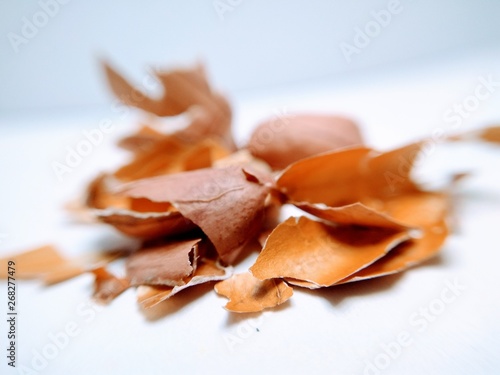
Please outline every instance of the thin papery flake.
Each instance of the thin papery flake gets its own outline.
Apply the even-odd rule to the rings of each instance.
[[[436,255],[444,244],[449,232],[447,223],[448,209],[448,198],[444,193],[428,192],[420,192],[386,200],[383,204],[383,210],[399,220],[420,229],[419,235],[399,245],[386,256],[362,270],[341,281],[341,283],[378,277],[399,272],[424,261]]]
[[[185,284],[184,280],[195,271],[198,257],[198,245],[201,239],[191,239],[193,240],[173,241],[157,246],[141,249],[131,255],[126,261],[127,277],[132,285],[162,285],[173,286]]]
[[[342,206],[364,201],[372,196],[381,199],[419,190],[410,176],[414,161],[418,155],[421,146],[420,142],[382,153],[367,148],[354,148],[322,154],[298,161],[287,168],[278,178],[277,185],[289,199],[294,202],[320,203],[332,207]]]
[[[124,186],[122,190],[123,195],[133,198],[145,198],[155,202],[169,202],[185,217],[197,225],[210,239],[222,260],[227,263],[232,263],[238,257],[244,246],[252,237],[257,235],[262,223],[266,198],[269,192],[269,187],[259,182],[257,178],[248,172],[244,172],[240,167],[233,166],[219,169],[205,169],[137,181]]]
[[[388,275],[403,271],[408,268],[421,263],[435,256],[441,249],[448,235],[448,229],[445,222],[441,221],[423,229],[420,237],[403,242],[394,248],[389,254],[367,267],[339,282],[339,284],[344,283],[369,279]]]
[[[251,275],[249,272],[234,275],[227,279],[216,284],[214,288],[217,293],[228,298],[229,302],[224,306],[227,310],[240,313],[258,312],[268,308],[272,308],[282,304],[288,300],[293,294],[293,289],[286,284],[283,280],[277,279],[260,280]]]
[[[493,126],[477,129],[470,131],[450,136],[448,139],[452,141],[479,141],[492,143],[496,144],[500,144],[500,125],[496,126]]]
[[[321,153],[349,146],[360,145],[364,142],[357,126],[351,119],[329,115],[299,114],[283,114],[272,118],[259,124],[252,134],[247,147],[253,155],[265,161],[276,170],[282,169],[299,160]]]
[[[159,116],[175,116],[185,112],[191,120],[186,128],[173,133],[177,138],[189,142],[195,142],[209,136],[216,136],[230,149],[234,149],[234,142],[231,135],[231,109],[226,99],[221,95],[211,90],[206,77],[203,67],[199,65],[192,69],[165,71],[154,71],[153,81],[160,84],[163,89],[162,95],[155,98],[140,89],[135,88],[123,77],[108,64],[104,63],[104,70],[112,91],[124,104],[136,107]]]
[[[185,289],[209,282],[224,280],[229,277],[232,271],[232,267],[222,267],[218,262],[207,259],[201,259],[196,270],[193,275],[187,278],[184,285],[180,285],[172,287],[164,286],[139,286],[137,292],[137,298],[140,305],[146,309],[151,308],[164,301],[170,298],[174,295]]]
[[[109,209],[105,210],[96,210],[94,213],[98,220],[111,225],[123,233],[130,236],[141,238],[154,238],[164,236],[169,236],[186,233],[196,228],[195,224],[186,218],[178,211],[161,213],[154,212],[150,213],[143,213],[130,210],[116,210]]]
[[[352,274],[368,266],[384,256],[398,244],[408,239],[408,233],[380,228],[342,227],[335,227],[303,217],[297,218],[291,217],[276,228],[268,238],[262,251],[250,270],[254,276],[261,280],[276,278],[284,278],[312,283],[317,287],[332,285]]]
[[[398,222],[386,214],[375,210],[359,202],[344,206],[336,207],[330,207],[307,203],[298,203],[294,202],[294,205],[311,214],[319,218],[339,224],[391,229],[398,231],[411,229],[409,226]]]
[[[130,181],[157,176],[211,167],[216,161],[229,155],[230,151],[216,140],[208,138],[195,143],[178,140],[175,136],[165,136],[157,140],[147,149],[143,152],[137,153],[132,161],[118,169],[115,173],[114,176],[122,181]]]
[[[16,277],[21,278],[36,278],[49,273],[55,272],[59,269],[67,267],[70,262],[64,257],[60,253],[53,245],[47,245],[38,248],[17,254],[7,258],[1,259],[0,264],[4,264],[11,260],[16,263]],[[2,267],[0,271],[0,277],[7,278],[7,267]]]
[[[85,272],[86,267],[83,263],[68,259],[62,256],[58,250],[53,245],[47,245],[6,258],[0,260],[0,264],[5,264],[11,260],[15,262],[16,272],[15,277],[21,279],[31,279],[33,278],[42,279],[45,284],[49,285],[64,281],[77,276]],[[7,278],[7,268],[5,265],[0,272],[0,278]]]
[[[4,264],[11,260],[15,262],[16,272],[16,278],[23,279],[40,279],[47,285],[58,283],[80,275],[88,270],[100,265],[106,264],[125,254],[128,251],[124,249],[120,250],[89,253],[79,257],[70,259],[63,256],[55,246],[51,245],[47,245],[20,253],[0,260],[0,264]],[[0,269],[0,278],[7,278],[7,267]]]
[[[129,288],[130,284],[129,280],[124,278],[119,278],[114,275],[108,271],[105,267],[97,267],[91,271],[95,277],[94,290],[94,294],[93,296],[95,300],[101,303],[108,303]]]

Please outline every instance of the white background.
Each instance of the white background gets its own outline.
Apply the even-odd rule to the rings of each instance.
[[[6,36],[1,43],[0,130],[0,256],[46,243],[55,243],[68,257],[124,242],[111,228],[71,224],[61,205],[81,193],[85,183],[100,170],[112,168],[127,157],[112,146],[119,137],[133,129],[141,114],[134,113],[121,117],[110,109],[111,100],[94,57],[106,56],[132,77],[140,79],[144,65],[169,65],[192,62],[197,56],[205,61],[217,87],[226,91],[235,107],[235,136],[242,145],[259,119],[282,112],[313,111],[341,113],[357,119],[369,144],[382,149],[434,134],[438,129],[447,134],[500,122],[500,90],[498,86],[456,125],[444,119],[447,112],[472,97],[482,78],[500,82],[499,3],[491,1],[402,2],[404,9],[349,65],[343,57],[338,43],[353,41],[356,27],[364,28],[372,10],[385,9],[387,2],[366,2],[362,5],[315,1],[243,2],[220,20],[210,1],[91,4],[73,1],[61,7],[59,14],[15,55]],[[439,183],[452,171],[474,171],[473,176],[460,187],[457,229],[444,247],[440,257],[399,276],[312,292],[297,290],[289,303],[275,311],[249,317],[234,316],[223,310],[224,301],[208,288],[182,294],[156,311],[160,319],[145,316],[136,308],[134,290],[127,291],[109,306],[99,311],[90,301],[93,280],[88,274],[47,289],[36,282],[18,283],[18,365],[31,366],[32,358],[50,344],[49,334],[61,332],[70,321],[78,325],[79,332],[39,374],[157,374],[274,373],[363,374],[402,332],[410,334],[411,344],[400,351],[380,374],[498,374],[500,370],[500,306],[498,288],[498,223],[500,219],[499,147],[477,145],[446,147],[438,140],[432,143],[417,174],[424,183]],[[75,147],[83,138],[82,131],[96,128],[102,119],[113,120],[113,131],[60,183],[50,166],[53,161],[63,161],[69,147]],[[11,31],[19,32],[23,16],[30,17],[40,7],[34,2],[1,2],[1,36]],[[455,281],[466,288],[421,330],[410,319],[422,309],[431,306],[448,284]],[[7,329],[4,317],[0,317],[0,340],[3,353]],[[1,312],[6,310],[6,286],[3,282],[0,291]],[[3,354],[0,358],[1,373],[18,374],[7,367]],[[245,270],[254,259],[248,258],[237,270]]]
[[[342,42],[353,43],[357,27],[363,29],[373,18],[372,13],[388,8],[389,0],[363,1],[317,0],[281,0],[271,1],[219,0],[226,3],[240,3],[219,17],[211,0],[153,0],[142,2],[129,0],[89,2],[70,0],[59,8],[26,44],[19,45],[17,54],[9,40],[8,33],[22,34],[25,16],[31,22],[42,9],[37,1],[1,0],[0,5],[0,111],[74,107],[105,104],[109,97],[101,80],[97,57],[107,58],[133,77],[140,78],[145,66],[169,66],[192,63],[196,59],[204,60],[218,86],[230,92],[267,87],[283,83],[332,78],[336,82],[355,77],[358,71],[377,66],[389,69],[416,59],[448,55],[454,51],[497,42],[500,35],[500,2],[492,0],[399,0],[401,10],[360,55],[354,55],[350,65],[346,62],[340,48]]]

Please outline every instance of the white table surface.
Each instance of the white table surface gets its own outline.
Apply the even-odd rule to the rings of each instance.
[[[103,309],[91,302],[92,278],[89,274],[48,288],[35,281],[18,281],[18,326],[17,369],[8,368],[4,354],[0,356],[1,374],[230,374],[500,374],[500,302],[498,289],[500,256],[498,235],[500,219],[500,147],[469,145],[445,147],[438,141],[417,173],[424,182],[438,182],[454,171],[473,171],[474,175],[460,186],[459,225],[437,258],[402,274],[350,285],[314,291],[297,289],[289,303],[275,310],[249,316],[231,314],[222,309],[225,299],[216,295],[210,287],[193,289],[177,296],[147,317],[138,310],[134,290],[129,290]],[[109,227],[72,224],[62,209],[63,203],[80,193],[84,185],[97,171],[117,165],[126,155],[112,147],[117,138],[130,131],[138,116],[133,114],[122,118],[107,108],[98,111],[0,117],[0,235],[0,255],[53,242],[66,254],[74,255],[125,241]],[[350,115],[359,121],[369,144],[384,150],[430,134],[439,127],[450,134],[451,124],[443,120],[443,113],[473,94],[482,77],[500,81],[500,50],[451,55],[448,60],[424,61],[389,71],[365,73],[354,79],[250,92],[234,97],[236,138],[243,143],[257,121],[276,112],[311,111],[332,112]],[[60,184],[51,168],[51,161],[64,158],[67,146],[75,146],[82,138],[82,130],[95,128],[101,120],[108,117],[115,121],[113,131]],[[462,123],[460,131],[500,122],[500,90],[498,86]],[[59,334],[71,322],[76,323],[78,334],[38,371],[33,370],[32,362],[37,353],[49,352],[50,334]],[[451,301],[440,296],[450,282],[464,286]],[[7,336],[6,312],[0,318],[0,338],[3,354]],[[0,289],[1,312],[7,309],[6,283],[2,281]],[[394,344],[403,333],[411,344],[398,350]],[[237,272],[246,269],[256,257],[251,257],[237,267]],[[437,313],[425,319],[421,314],[423,307]],[[394,350],[392,358],[383,353],[387,346]]]

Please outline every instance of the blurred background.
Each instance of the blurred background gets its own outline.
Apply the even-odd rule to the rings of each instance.
[[[384,0],[351,2],[336,0],[214,0],[112,1],[86,2],[74,0],[28,0],[22,1],[0,0],[0,113],[25,114],[29,111],[86,109],[105,105],[112,100],[103,81],[98,59],[104,57],[130,78],[140,80],[146,67],[168,67],[189,64],[199,60],[204,62],[215,86],[233,95],[252,90],[264,90],[286,84],[329,81],[337,85],[348,83],[366,72],[388,73],[410,64],[422,64],[431,59],[443,59],[463,54],[474,55],[484,48],[498,47],[500,39],[500,2],[493,0]]]

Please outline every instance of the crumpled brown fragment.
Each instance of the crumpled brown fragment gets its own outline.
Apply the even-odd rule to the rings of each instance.
[[[231,154],[226,157],[214,161],[213,166],[215,168],[223,168],[231,166],[238,166],[251,169],[254,172],[259,172],[264,174],[271,175],[272,171],[271,167],[264,161],[255,157],[246,149],[242,149],[235,152]]]
[[[321,153],[349,146],[361,145],[363,141],[358,127],[352,120],[338,116],[305,114],[294,114],[275,117],[259,124],[252,134],[247,147],[254,156],[264,160],[272,167],[277,170],[282,169],[299,160]]]
[[[331,207],[343,206],[359,202],[363,203],[367,198],[374,197],[382,199],[389,197],[418,191],[418,188],[412,180],[410,176],[413,164],[420,150],[421,143],[415,143],[387,152],[379,153],[368,148],[354,148],[326,153],[298,161],[284,170],[277,180],[277,187],[293,202],[321,203]]]
[[[481,140],[493,143],[499,143],[500,145],[500,126],[493,126],[486,128],[482,129],[479,133],[479,137]]]
[[[44,278],[48,284],[54,283],[60,281],[76,276],[84,272],[84,268],[81,265],[75,264],[71,261],[63,257],[55,247],[51,245],[47,245],[31,250],[16,254],[10,257],[1,259],[0,264],[3,264],[10,260],[14,261],[16,270],[15,277],[21,279]],[[7,267],[3,267],[0,271],[0,278],[7,278]]]
[[[10,260],[14,260],[16,270],[15,277],[19,279],[41,279],[47,285],[58,283],[80,275],[96,265],[109,263],[124,254],[126,250],[119,250],[107,252],[92,253],[80,258],[69,259],[62,256],[55,246],[51,245],[47,245],[41,247],[16,254],[7,258],[0,259],[0,264],[4,264]],[[0,269],[0,278],[7,278],[7,267]]]
[[[226,309],[233,312],[243,313],[256,312],[269,308],[275,307],[287,301],[293,294],[293,289],[286,284],[283,280],[277,279],[259,280],[246,271],[245,273],[234,275],[227,279],[216,284],[214,288],[217,293],[228,298],[229,302],[225,306]]]
[[[361,181],[362,172],[361,167],[362,163],[372,151],[367,147],[350,149],[322,154],[298,161],[284,170],[277,180],[277,187],[287,196],[290,201],[298,202],[321,203],[332,207],[341,206],[358,202],[362,194],[363,185]]]
[[[158,130],[157,130],[150,126],[146,125],[142,125],[137,132],[131,135],[127,136],[123,138],[118,142],[118,146],[126,150],[130,151],[134,153],[140,153],[145,152],[154,146],[158,141],[162,140],[165,136],[165,134]]]
[[[145,199],[132,199],[116,193],[117,187],[122,185],[113,176],[105,175],[100,175],[91,183],[88,189],[86,202],[88,213],[96,220],[112,225],[124,234],[135,237],[148,239],[163,236],[167,236],[186,233],[196,228],[195,224],[181,215],[171,204],[155,202]]]
[[[100,303],[104,303],[105,304],[110,302],[119,295],[131,286],[128,280],[123,278],[119,278],[112,274],[104,267],[97,267],[90,271],[95,275],[94,293],[93,298]]]
[[[492,143],[496,144],[500,144],[500,125],[496,126],[492,126],[473,130],[457,134],[447,137],[447,140],[452,141],[479,141]]]
[[[231,133],[231,109],[226,99],[221,95],[212,91],[208,83],[203,67],[199,65],[192,69],[179,69],[165,72],[159,71],[153,72],[163,88],[163,95],[156,99],[135,88],[118,73],[107,63],[103,63],[107,79],[113,92],[124,104],[136,107],[158,116],[174,116],[185,113],[191,118],[188,127],[174,133],[177,138],[189,142],[195,142],[210,136],[217,136],[230,150],[235,148]]]
[[[448,226],[446,222],[448,214],[448,198],[446,194],[435,192],[420,192],[391,199],[378,203],[384,206],[382,210],[395,219],[413,226],[420,228],[420,235],[399,245],[386,256],[362,270],[341,281],[342,283],[378,277],[399,272],[424,261],[436,255],[444,243],[448,235]]]
[[[196,270],[196,265],[199,257],[198,250],[198,244],[202,240],[198,238],[189,240],[173,241],[153,247],[141,249],[131,255],[126,261],[127,277],[130,281],[130,285],[165,285],[169,286],[184,285],[184,280]]]
[[[391,229],[398,231],[407,230],[411,228],[407,225],[399,222],[387,215],[386,213],[380,212],[361,203],[355,203],[344,206],[336,207],[329,207],[316,204],[302,203],[295,202],[294,205],[311,214],[319,218],[339,224],[348,225],[353,225]]]
[[[169,236],[186,233],[196,228],[196,224],[185,218],[179,211],[169,211],[162,213],[155,212],[145,213],[128,210],[111,210],[95,210],[94,213],[98,220],[111,225],[124,234],[135,237],[149,239],[164,236]]]
[[[245,245],[252,237],[257,235],[262,225],[266,199],[269,193],[269,186],[260,183],[252,173],[243,170],[239,167],[234,166],[220,169],[204,169],[136,181],[123,186],[122,194],[131,198],[145,198],[155,202],[167,202],[173,205],[183,216],[197,225],[208,237],[215,247],[221,259],[226,263],[230,264],[235,261]]]
[[[373,263],[384,256],[398,244],[408,239],[408,233],[380,228],[342,227],[335,227],[303,217],[292,217],[279,225],[269,236],[263,249],[255,263],[250,269],[253,275],[261,280],[276,278],[287,278],[291,284],[294,280],[310,282],[316,287],[330,286]]]
[[[439,252],[448,234],[447,224],[442,221],[423,229],[421,238],[408,240],[398,245],[387,255],[369,266],[342,280],[338,284],[374,278],[397,273],[431,258]]]
[[[166,300],[184,289],[208,282],[224,280],[229,277],[232,271],[232,267],[222,267],[219,263],[212,260],[202,258],[199,262],[196,270],[193,275],[185,279],[185,284],[172,287],[166,286],[153,286],[145,285],[137,287],[138,302],[143,308],[148,309],[153,307],[161,302]]]
[[[146,150],[136,154],[134,160],[117,170],[114,175],[117,178],[122,181],[131,181],[151,177],[210,167],[214,164],[214,162],[229,155],[230,151],[216,140],[209,138],[192,143],[188,143],[178,140],[172,136],[165,136],[158,140]]]
[[[128,209],[130,205],[129,200],[125,197],[117,195],[113,193],[116,188],[122,184],[122,182],[116,179],[114,176],[106,174],[101,174],[94,178],[88,186],[85,198],[85,206],[89,208],[98,209],[114,208],[117,209]]]

